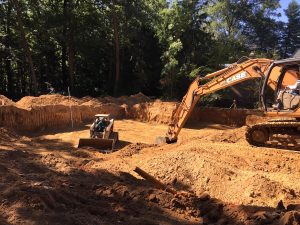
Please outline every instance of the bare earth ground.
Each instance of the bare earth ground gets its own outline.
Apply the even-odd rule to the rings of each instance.
[[[193,124],[182,130],[178,144],[154,146],[155,137],[163,135],[167,129],[166,125],[148,124],[130,120],[120,120],[115,122],[115,130],[119,132],[120,140],[117,151],[111,154],[104,154],[94,149],[76,149],[79,137],[88,137],[88,126],[58,131],[46,131],[29,137],[17,135],[4,129],[1,130],[0,147],[0,224],[279,224],[298,224],[300,216],[296,211],[285,212],[275,209],[280,200],[291,209],[300,203],[300,157],[299,153],[268,148],[255,148],[247,144],[244,138],[245,127],[237,128],[214,124]],[[137,165],[161,181],[179,190],[192,192],[196,195],[175,196],[165,191],[156,189],[132,171]]]

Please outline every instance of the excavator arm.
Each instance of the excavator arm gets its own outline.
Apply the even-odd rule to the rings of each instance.
[[[244,58],[226,68],[213,73],[207,75],[203,77],[197,77],[190,85],[186,94],[183,98],[182,101],[173,112],[171,120],[164,141],[168,143],[172,143],[177,141],[177,138],[182,128],[186,122],[194,108],[201,96],[212,93],[217,91],[251,79],[259,78],[264,77],[270,65],[272,64],[273,60],[267,59],[252,59]],[[277,81],[270,79],[267,84],[274,90],[276,86]]]

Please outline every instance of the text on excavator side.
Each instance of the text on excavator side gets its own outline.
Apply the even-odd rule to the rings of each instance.
[[[241,79],[245,78],[247,75],[248,74],[244,71],[240,73],[226,79],[225,83],[226,83],[228,84]]]

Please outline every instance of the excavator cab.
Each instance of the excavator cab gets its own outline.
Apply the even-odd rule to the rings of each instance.
[[[300,59],[291,59],[275,61],[271,67],[268,74],[266,77],[262,91],[262,97],[261,95],[262,104],[267,112],[276,112],[289,113],[295,111],[299,108],[300,104]],[[273,90],[270,88],[267,87],[273,87]],[[273,95],[269,94],[273,92]],[[271,84],[272,80],[274,82]]]

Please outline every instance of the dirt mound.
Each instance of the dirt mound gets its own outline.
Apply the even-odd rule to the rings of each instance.
[[[300,193],[300,186],[293,185],[300,173],[294,174],[288,171],[297,170],[292,161],[289,164],[289,159],[282,159],[283,155],[278,151],[273,153],[269,150],[255,149],[245,143],[237,142],[232,147],[232,143],[220,142],[213,143],[196,138],[192,138],[176,145],[168,145],[154,148],[140,155],[141,162],[137,163],[148,172],[160,179],[165,183],[172,183],[178,188],[184,190],[191,190],[199,194],[204,191],[210,192],[213,196],[227,202],[238,204],[269,206],[276,206],[277,202],[282,199],[289,204],[299,199]],[[283,177],[288,177],[287,182],[282,182]],[[294,155],[296,161],[299,160],[299,155]]]
[[[127,96],[123,96],[117,99],[119,100],[123,103],[121,104],[126,104],[130,106],[140,103],[149,102],[151,101],[151,99],[140,92],[138,94],[132,95],[128,97]]]
[[[77,105],[92,106],[101,104],[110,103],[114,104],[121,105],[125,104],[130,106],[136,104],[150,101],[151,99],[141,93],[137,93],[139,94],[128,96],[124,96],[117,98],[109,96],[102,98],[101,97],[97,98],[93,98],[89,96],[86,96],[80,99],[79,98],[64,96],[59,94],[47,95],[42,95],[38,97],[28,96],[24,97],[16,103],[16,106],[22,108],[33,108],[38,106],[55,105],[63,105],[67,106],[72,105]],[[9,99],[8,99],[3,96],[7,105]],[[0,100],[1,103],[1,97]]]
[[[117,104],[121,105],[124,104],[130,106],[140,103],[149,102],[151,101],[151,99],[140,92],[134,95],[128,96],[122,96],[118,98],[110,97],[112,96],[107,96],[103,98],[98,98],[98,100],[104,102],[108,102]]]
[[[15,105],[15,102],[14,102],[3,95],[0,95],[0,106],[5,105]]]
[[[54,94],[52,95],[42,95],[38,97],[28,96],[24,97],[16,103],[16,106],[22,108],[33,108],[37,106],[56,105],[78,105],[84,102],[81,100],[74,97],[69,98],[68,96],[64,96],[59,94]]]
[[[94,98],[90,96],[86,96],[82,98],[80,98],[80,104],[83,106],[91,106],[100,105],[105,103],[109,103],[108,102],[100,98]]]

